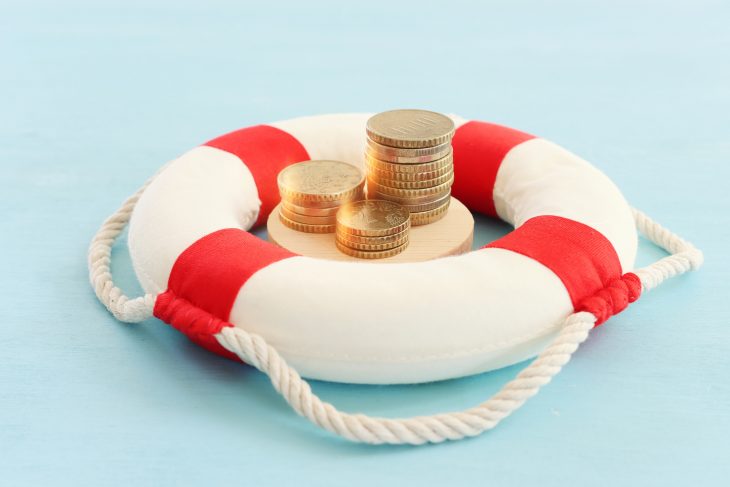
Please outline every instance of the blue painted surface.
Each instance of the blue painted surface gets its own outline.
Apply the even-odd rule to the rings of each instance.
[[[730,474],[730,353],[730,312],[728,305],[730,179],[730,11],[727,2],[551,2],[456,2],[425,4],[306,2],[286,5],[269,2],[75,2],[3,2],[0,6],[0,299],[0,483],[4,485],[497,485],[575,485],[726,485]],[[97,304],[86,281],[85,246],[102,219],[163,162],[209,138],[238,127],[306,114],[382,110],[403,106],[428,108],[506,124],[550,138],[594,162],[617,182],[631,202],[704,249],[707,262],[701,272],[671,281],[595,332],[561,376],[495,431],[473,440],[422,448],[357,446],[335,439],[292,414],[259,373],[202,351],[155,319],[134,327],[117,323]],[[490,395],[519,370],[519,366],[471,378],[420,386],[372,387],[315,383],[316,392],[346,410],[398,417],[467,407]],[[113,263],[127,291],[136,290],[127,255],[120,245]],[[480,218],[477,241],[483,243],[506,231],[505,227]],[[642,245],[640,265],[662,255],[657,249]]]

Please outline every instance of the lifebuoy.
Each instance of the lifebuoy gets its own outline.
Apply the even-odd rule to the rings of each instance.
[[[262,336],[305,376],[332,381],[376,383],[420,382],[463,376],[515,363],[537,354],[555,334],[562,319],[588,298],[632,268],[638,242],[630,207],[612,182],[596,168],[555,144],[507,127],[455,118],[453,195],[474,211],[497,216],[517,227],[513,233],[474,253],[426,262],[384,266],[376,264],[336,262],[297,256],[249,234],[246,230],[264,221],[279,199],[275,177],[286,165],[308,159],[331,159],[363,164],[366,114],[307,117],[239,130],[213,140],[181,156],[163,170],[142,195],[130,223],[129,248],[136,273],[145,291],[159,295],[154,313],[210,349],[226,354],[213,337],[219,329],[199,329],[198,322],[208,314],[220,320],[220,326],[238,326]]]
[[[539,390],[566,363],[590,330],[666,279],[699,267],[703,253],[630,207],[614,184],[598,169],[554,143],[503,126],[453,117],[457,128],[453,140],[454,174],[453,195],[474,211],[498,217],[514,225],[515,231],[475,252],[423,262],[385,265],[366,262],[328,261],[295,255],[247,232],[264,221],[279,199],[275,176],[285,165],[309,159],[343,160],[362,166],[367,114],[313,116],[247,128],[216,138],[170,162],[101,226],[89,249],[90,279],[98,297],[119,320],[137,322],[153,314],[207,348],[230,357],[237,357],[265,372],[292,407],[315,424],[350,439],[371,443],[425,443],[473,436],[491,428]],[[492,399],[463,412],[405,419],[383,419],[343,413],[317,398],[300,376],[356,383],[413,383],[465,376],[515,363],[540,353],[537,359]],[[128,243],[134,269],[147,295],[130,300],[113,282],[110,266],[111,246],[130,220]],[[673,255],[632,273],[637,248],[637,229]]]

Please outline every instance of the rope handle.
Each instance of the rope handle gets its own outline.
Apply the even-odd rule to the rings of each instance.
[[[119,321],[130,323],[137,323],[151,317],[156,297],[155,295],[149,293],[135,298],[128,298],[114,282],[111,270],[111,254],[113,245],[128,224],[132,213],[139,199],[149,185],[154,179],[156,175],[151,178],[131,196],[124,201],[120,208],[105,220],[91,241],[88,252],[88,264],[90,281],[98,299],[111,313]]]
[[[373,444],[404,444],[417,445],[461,439],[478,435],[493,428],[532,397],[558,373],[588,336],[598,319],[591,312],[581,311],[569,315],[564,321],[557,336],[547,348],[512,380],[493,396],[477,406],[461,411],[399,419],[382,418],[342,412],[313,393],[309,384],[260,336],[235,327],[224,327],[215,337],[222,346],[269,376],[273,386],[296,412],[317,426],[352,441]],[[110,267],[112,246],[128,223],[135,205],[153,177],[123,203],[121,207],[104,222],[91,242],[88,259],[91,282],[98,298],[118,320],[132,323],[139,322],[151,317],[156,296],[149,294],[132,299],[126,296],[114,283]],[[699,268],[703,261],[702,251],[652,220],[642,212],[632,209],[638,231],[653,243],[666,250],[670,255],[634,272],[639,278],[644,291],[649,291],[668,279]]]

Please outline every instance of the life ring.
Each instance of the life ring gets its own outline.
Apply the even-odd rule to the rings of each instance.
[[[479,250],[426,262],[385,265],[321,260],[295,255],[247,232],[264,221],[279,199],[275,175],[288,164],[310,159],[340,160],[363,166],[367,113],[306,117],[238,130],[214,139],[170,162],[111,219],[92,243],[90,254],[91,278],[98,295],[119,319],[134,321],[146,317],[150,311],[208,349],[230,357],[240,357],[264,370],[255,341],[233,344],[232,332],[258,337],[304,377],[352,383],[414,383],[460,377],[506,366],[537,355],[564,330],[566,316],[583,311],[599,324],[638,297],[646,279],[632,272],[637,249],[635,214],[611,180],[587,162],[552,142],[504,126],[452,117],[457,127],[453,140],[454,174],[453,195],[474,211],[498,217],[516,227],[513,232]],[[111,241],[131,216],[128,244],[134,270],[147,296],[129,301],[113,284],[108,266]],[[693,256],[683,271],[698,266],[702,255],[692,246],[670,249]]]

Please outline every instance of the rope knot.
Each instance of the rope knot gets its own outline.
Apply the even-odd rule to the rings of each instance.
[[[631,303],[637,300],[640,296],[642,287],[639,277],[633,273],[627,273],[619,278],[614,279],[593,295],[582,300],[577,307],[576,311],[586,311],[591,313],[596,316],[597,320],[595,326],[602,324],[612,316],[621,312]]]

